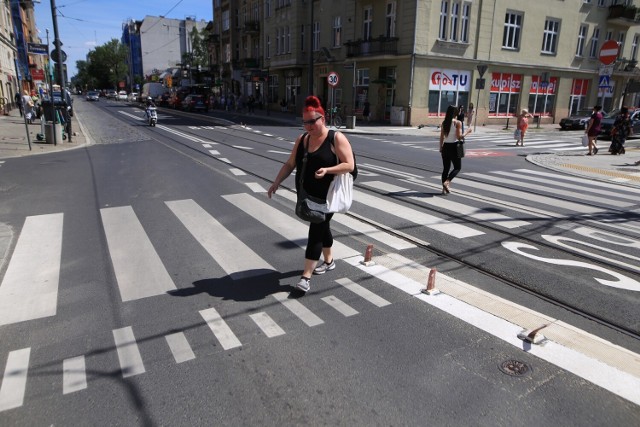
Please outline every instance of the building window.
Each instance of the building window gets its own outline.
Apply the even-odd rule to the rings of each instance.
[[[279,84],[279,77],[276,73],[275,75],[271,75],[269,76],[268,87],[268,92],[269,102],[274,102],[278,100]]]
[[[281,54],[280,43],[281,36],[280,35],[280,28],[276,28],[276,35],[275,39],[276,47],[276,55],[280,55]]]
[[[266,36],[265,45],[266,43],[265,50],[265,54],[266,58],[270,59],[271,57],[271,42],[270,37],[271,36],[267,35]]]
[[[460,41],[465,43],[469,42],[469,31],[470,15],[471,3],[463,3],[462,10],[461,20],[461,24]]]
[[[395,37],[396,31],[396,1],[395,0],[391,1],[388,1],[386,7],[385,33],[386,37]]]
[[[618,52],[619,52],[618,56],[619,58],[622,54],[623,50],[625,33],[621,31],[622,32],[619,32],[617,41],[619,46],[619,48]]]
[[[553,19],[547,19],[545,22],[545,28],[543,34],[543,39],[541,52],[547,54],[555,54],[557,50],[557,44],[559,33],[560,21]]]
[[[522,24],[522,14],[518,13],[510,12],[505,13],[505,20],[503,38],[503,48],[510,49],[519,49],[519,45],[520,41]]]
[[[613,32],[610,30],[606,32],[605,41],[610,40],[612,40],[613,36]]]
[[[252,19],[254,21],[260,21],[259,10],[259,3],[257,2],[253,4],[252,12],[253,11],[252,16],[253,14]]]
[[[594,28],[594,29],[591,40],[590,47],[589,57],[592,58],[596,58],[598,54],[598,42],[600,30],[598,28]]]
[[[608,0],[598,0],[598,7],[606,7],[606,1]]]
[[[300,37],[301,51],[304,52],[306,48],[305,35],[305,24],[301,25],[300,33]]]
[[[265,0],[265,17],[267,17],[267,18],[272,16],[271,0]]]
[[[222,12],[222,31],[228,31],[230,28],[230,11],[228,10],[226,10]]]
[[[316,21],[313,26],[313,51],[319,51],[320,47],[320,22]]]
[[[574,114],[578,111],[585,108],[586,104],[586,98],[588,93],[589,79],[573,79],[570,98],[570,115]]]
[[[633,36],[631,50],[631,55],[630,55],[632,60],[637,60],[638,50],[639,35],[637,34]]]
[[[471,72],[467,71],[444,69],[432,69],[429,82],[428,103],[429,116],[444,116],[449,105],[467,105],[469,100]]]
[[[342,43],[341,40],[341,18],[341,16],[334,17],[333,23],[332,42],[332,46],[335,47],[340,47]]]
[[[373,15],[372,7],[368,6],[364,8],[363,21],[363,40],[370,40],[372,35]]]
[[[299,76],[295,77],[286,77],[285,85],[286,87],[286,97],[288,105],[294,107],[294,110],[296,110],[295,106],[297,105],[297,100],[301,92],[301,77]]]
[[[287,53],[291,53],[291,35],[290,26],[286,26],[284,31],[285,45],[285,52]]]
[[[226,43],[224,46],[224,59],[225,63],[230,63],[231,61],[231,47],[229,43]]]
[[[441,3],[439,29],[439,36],[440,40],[460,42],[468,42],[469,38],[469,32],[470,12],[471,4],[468,2],[462,2],[455,0],[442,0]]]
[[[519,98],[521,89],[522,75],[518,74],[502,73],[492,73],[491,87],[489,103],[489,116],[498,117],[515,116],[518,112],[517,110],[519,102]]]
[[[557,77],[551,77],[548,82],[542,82],[540,76],[532,76],[532,81],[528,103],[529,112],[534,115],[549,116],[552,114],[553,108],[555,102],[558,79]]]
[[[441,4],[440,17],[439,38],[442,40],[446,40],[447,36],[448,11],[448,7],[449,5],[448,1],[442,1]]]
[[[370,82],[369,75],[370,70],[367,68],[361,68],[356,70],[356,80],[355,84],[356,98],[356,110],[362,110],[364,102],[368,99],[369,87]]]
[[[584,53],[584,49],[588,32],[588,25],[581,25],[579,29],[578,36],[578,38],[575,55],[578,57],[582,57]]]

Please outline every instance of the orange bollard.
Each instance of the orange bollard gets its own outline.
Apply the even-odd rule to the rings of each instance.
[[[435,286],[436,279],[436,275],[437,271],[436,268],[431,268],[428,276],[427,287],[422,292],[426,294],[431,295],[438,292]]]
[[[362,264],[366,266],[376,265],[375,264],[375,263],[372,259],[373,248],[373,244],[369,244],[365,250],[364,259],[361,263]]]

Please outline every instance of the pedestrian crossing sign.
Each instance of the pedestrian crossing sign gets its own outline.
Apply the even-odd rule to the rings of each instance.
[[[610,85],[610,76],[606,75],[601,75],[599,81],[599,88],[608,88]]]

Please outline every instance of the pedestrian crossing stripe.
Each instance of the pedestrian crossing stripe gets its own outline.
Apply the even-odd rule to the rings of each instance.
[[[359,263],[362,259],[358,252],[343,244],[338,251],[343,261],[377,279],[413,295],[418,295],[425,284],[413,278],[417,274],[424,277],[424,267],[393,253],[384,256],[378,265],[366,268]],[[225,200],[261,223],[302,247],[306,236],[306,224],[293,219],[290,213],[285,213],[247,193],[222,196]],[[0,389],[0,411],[23,406],[31,348],[9,352]],[[101,209],[105,231],[109,236],[107,244],[111,257],[129,243],[114,243],[113,236],[133,231],[137,238],[144,234],[144,240],[149,240],[131,206],[127,207]],[[123,377],[140,375],[146,372],[141,351],[138,347],[132,325],[113,330],[114,348],[117,354]],[[192,200],[188,199],[164,203],[193,236],[193,229],[204,226],[206,234],[218,235],[230,233],[220,222],[210,223],[213,217]],[[81,355],[62,360],[62,394],[68,394],[87,389],[86,366],[85,357]],[[46,244],[61,245],[63,213],[26,220],[17,245],[36,245],[40,247],[42,242],[28,236],[39,233],[39,228],[33,226],[41,220],[57,222],[52,233],[40,235],[39,239],[44,239]],[[217,310],[206,309],[199,312],[202,318],[224,350],[242,347],[240,340]],[[280,302],[300,320],[310,327],[318,326],[326,322],[298,301],[288,298],[288,292],[271,294],[275,300]],[[164,336],[176,363],[182,363],[196,357],[183,331]],[[335,282],[380,308],[391,303],[347,278],[340,278]],[[583,184],[585,193],[591,191],[591,181],[572,177],[564,177],[537,171],[517,170],[513,172],[492,172],[497,175],[508,176],[515,174],[523,180],[529,180],[531,176],[546,176],[555,180],[565,180]],[[251,318],[258,328],[270,339],[287,333],[266,313],[253,313]],[[341,316],[355,316],[359,312],[335,295],[322,297],[322,301],[334,308]],[[410,189],[372,181],[363,185],[389,192],[404,192],[412,198]],[[225,265],[225,271],[233,273],[235,264],[219,260],[219,249],[204,249],[211,254],[215,261]],[[364,193],[356,191],[356,202],[379,203],[385,199],[375,196],[364,197]],[[293,193],[284,191],[285,199],[295,200]],[[113,230],[122,225],[113,218],[122,218],[124,230]],[[209,244],[196,235],[196,239],[204,247]],[[593,192],[613,199],[614,195],[600,192]],[[431,177],[435,186],[440,177]],[[464,178],[455,181],[464,187]],[[496,192],[503,195],[505,189],[501,187]],[[15,250],[7,272],[16,255]],[[220,240],[230,240],[228,235]],[[532,195],[522,191],[528,198]],[[233,245],[241,247],[244,243]],[[266,266],[273,268],[264,260]],[[498,221],[504,218],[493,218]]]

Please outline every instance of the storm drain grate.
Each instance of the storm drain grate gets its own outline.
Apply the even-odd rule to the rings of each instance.
[[[529,366],[523,362],[516,360],[506,360],[499,365],[499,369],[504,373],[511,376],[522,376],[528,373],[530,370]]]

